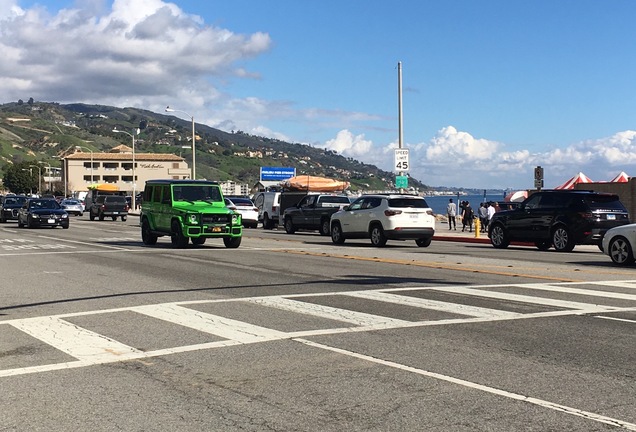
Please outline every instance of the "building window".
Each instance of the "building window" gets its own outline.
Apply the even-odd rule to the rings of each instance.
[[[179,169],[179,164],[180,163],[176,162],[172,164],[172,168],[175,169]]]
[[[126,175],[121,177],[121,180],[126,183],[132,183],[133,181],[133,176],[129,175]]]
[[[132,170],[132,163],[122,163],[121,166],[123,170]]]
[[[106,163],[106,161],[103,165],[104,169],[109,170],[117,170],[119,167],[119,163],[112,163],[114,162]]]
[[[119,176],[103,176],[103,181],[106,183],[117,183],[119,180]]]
[[[83,178],[84,182],[90,183],[94,181],[96,182],[100,180],[100,176],[97,175],[93,176],[89,175],[84,175]]]

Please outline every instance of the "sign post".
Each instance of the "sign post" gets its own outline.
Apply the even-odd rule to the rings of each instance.
[[[395,149],[394,166],[394,170],[400,173],[409,171],[410,166],[409,161],[409,150],[407,149],[397,148],[399,149]]]

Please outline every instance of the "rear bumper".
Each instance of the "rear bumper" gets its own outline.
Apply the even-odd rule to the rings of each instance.
[[[400,240],[411,240],[431,238],[433,237],[435,232],[434,228],[398,228],[400,229],[386,230],[384,232],[385,236],[389,239]]]

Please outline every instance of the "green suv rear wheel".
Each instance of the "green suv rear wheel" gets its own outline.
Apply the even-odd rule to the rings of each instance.
[[[176,248],[184,248],[187,246],[189,239],[183,235],[182,231],[181,226],[178,221],[174,220],[171,225],[171,238],[172,246]]]

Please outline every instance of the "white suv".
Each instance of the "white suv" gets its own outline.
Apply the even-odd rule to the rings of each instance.
[[[332,215],[330,226],[332,241],[336,244],[342,244],[346,239],[359,238],[369,238],[374,246],[380,247],[385,245],[388,239],[397,240],[414,240],[419,247],[426,247],[430,245],[435,230],[435,219],[432,211],[424,198],[412,195],[394,194],[385,195],[379,194],[373,195],[363,195],[348,206]]]

